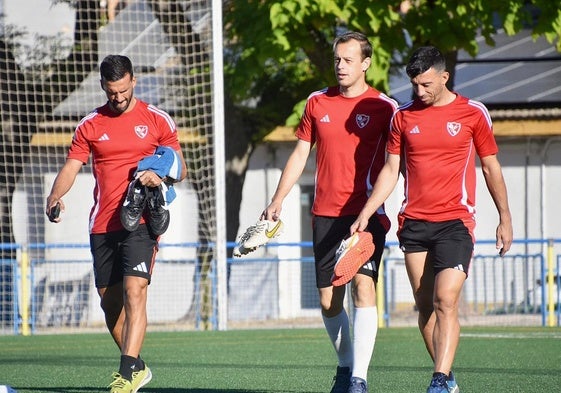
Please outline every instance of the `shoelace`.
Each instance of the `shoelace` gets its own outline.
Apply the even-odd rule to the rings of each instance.
[[[137,371],[133,371],[132,374],[132,378],[134,381],[135,377],[136,379],[138,375],[141,371],[145,371],[143,370],[139,370]]]
[[[164,211],[166,210],[164,207],[165,202],[164,202],[161,191],[158,189],[151,191],[152,196],[148,199],[149,205],[149,207],[153,216],[160,216],[164,215]]]
[[[138,213],[139,211],[143,210],[144,206],[143,205],[143,201],[145,197],[142,193],[142,189],[137,189],[135,188],[130,202],[128,206],[128,209],[134,213]]]
[[[358,391],[362,392],[366,391],[366,385],[364,382],[356,380],[352,380],[349,389],[350,392],[352,390],[353,392]],[[352,389],[354,388],[358,388],[360,390]]]
[[[348,239],[346,239],[342,241],[338,249],[337,249],[335,254],[336,258],[336,259],[347,249],[348,245]]]
[[[110,383],[109,387],[123,388],[126,384],[128,381],[119,374],[117,373],[113,373],[112,376],[115,379]]]
[[[266,224],[265,222],[261,223],[263,224],[259,223],[249,227],[240,239],[240,243],[243,243],[254,235],[262,231]]]

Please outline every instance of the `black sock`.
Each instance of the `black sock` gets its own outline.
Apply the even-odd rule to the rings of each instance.
[[[131,356],[123,355],[121,355],[119,374],[124,378],[130,381],[132,380],[132,372],[136,370],[135,369],[137,359]]]
[[[443,380],[447,380],[448,378],[449,377],[445,374],[441,372],[434,372],[433,375],[433,379],[438,378],[442,378]]]
[[[145,368],[145,364],[143,360],[141,359],[140,354],[136,360],[135,365],[135,369],[138,370],[144,370]]]

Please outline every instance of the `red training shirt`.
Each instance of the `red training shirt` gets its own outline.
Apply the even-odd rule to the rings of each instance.
[[[482,103],[458,95],[453,102],[444,106],[426,106],[416,99],[400,107],[393,118],[387,148],[388,154],[402,154],[401,158],[405,165],[405,197],[400,212],[401,217],[435,222],[440,222],[456,219],[473,220],[475,211],[476,183],[475,154],[481,157],[497,154],[498,150],[493,134],[491,118],[486,108]]]
[[[348,215],[358,215],[366,202],[385,160],[385,149],[391,118],[397,106],[395,101],[371,87],[359,97],[348,98],[341,95],[338,86],[327,88],[311,94],[308,98],[302,119],[296,132],[298,138],[316,145],[317,150],[316,163],[315,197],[312,209],[313,214],[322,216],[337,217]],[[384,213],[382,207],[378,213]]]
[[[109,232],[123,229],[120,219],[119,211],[129,184],[140,160],[153,154],[158,146],[168,146],[176,150],[180,149],[175,123],[166,112],[136,98],[136,103],[132,111],[118,115],[110,110],[108,104],[98,108],[83,118],[77,126],[67,158],[79,160],[86,164],[91,152],[93,174],[95,181],[94,196],[94,204],[90,212],[89,230],[92,234]]]

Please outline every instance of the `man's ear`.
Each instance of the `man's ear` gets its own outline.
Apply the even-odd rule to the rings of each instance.
[[[369,56],[362,61],[362,71],[365,72],[366,72],[369,67],[370,67],[371,63],[371,59]]]
[[[450,75],[448,71],[443,71],[441,76],[443,81],[443,85],[446,85],[450,77]]]

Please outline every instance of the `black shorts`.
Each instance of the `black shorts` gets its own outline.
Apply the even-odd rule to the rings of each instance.
[[[313,216],[313,246],[316,274],[316,282],[317,288],[323,288],[332,286],[331,281],[336,261],[335,254],[342,240],[349,236],[349,227],[356,221],[357,216],[332,217]],[[358,273],[370,276],[377,282],[378,276],[378,271],[385,244],[386,234],[386,230],[380,222],[377,216],[373,215],[366,230],[373,235],[375,246],[375,250],[369,262],[359,269]]]
[[[429,222],[420,220],[404,219],[398,232],[398,236],[401,250],[405,253],[412,252],[428,252],[428,258],[433,264],[435,274],[447,268],[451,268],[463,271],[467,276],[474,248],[474,242],[469,230],[464,223],[460,219],[441,222]]]
[[[124,276],[133,276],[144,277],[150,282],[156,254],[158,250],[158,245],[157,238],[150,234],[146,225],[142,224],[133,233],[126,230],[110,232],[102,234],[90,234],[90,247],[93,258],[95,284],[97,288],[107,287],[122,281]]]

